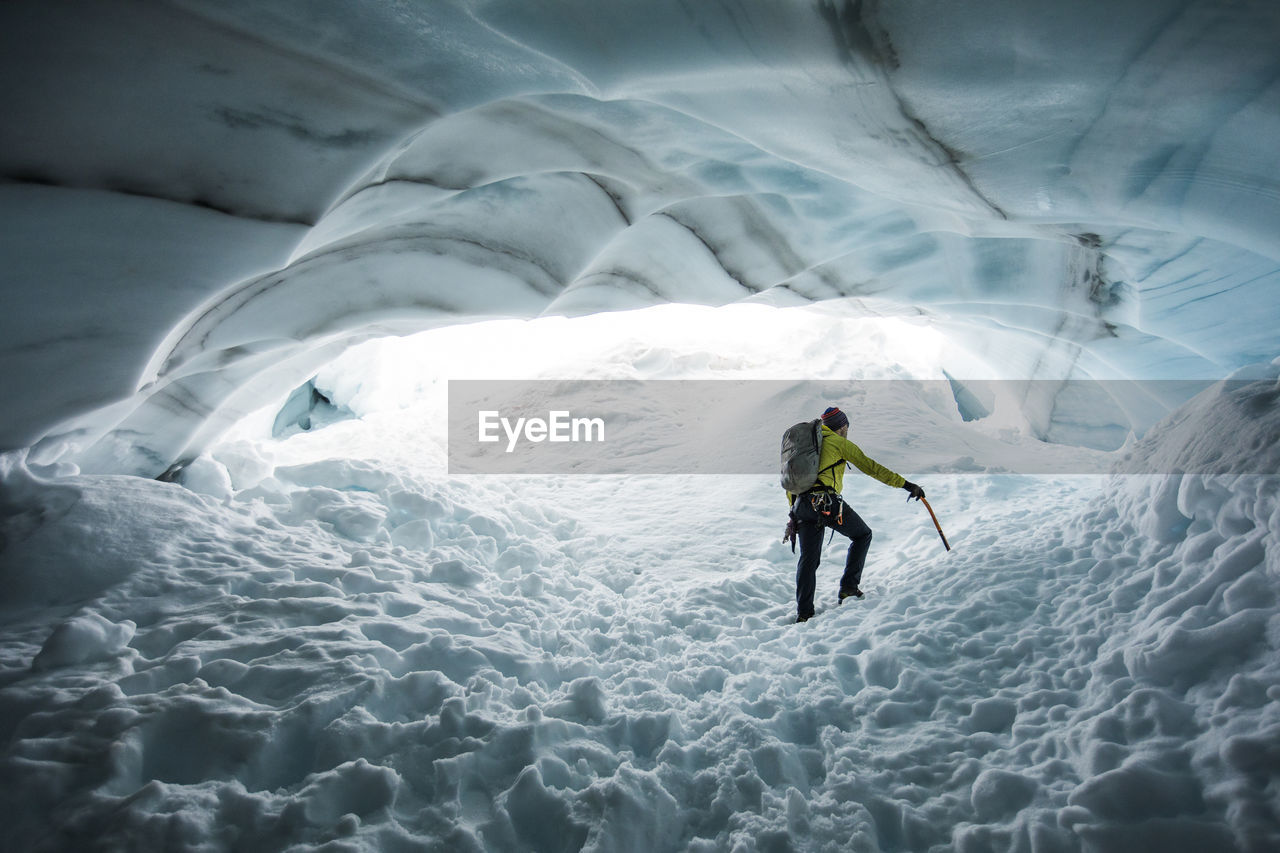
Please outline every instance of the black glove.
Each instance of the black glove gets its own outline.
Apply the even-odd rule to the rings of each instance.
[[[908,502],[913,499],[919,500],[925,498],[925,492],[921,487],[907,480],[902,487],[909,492]]]
[[[794,517],[790,517],[784,533],[783,542],[790,541],[793,554],[795,550],[796,532],[796,522]]]

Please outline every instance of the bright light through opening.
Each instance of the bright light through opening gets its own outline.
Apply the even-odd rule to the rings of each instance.
[[[659,379],[819,379],[942,378],[943,357],[962,358],[940,333],[922,323],[892,318],[851,317],[812,309],[780,309],[753,304],[716,308],[688,305],[665,305],[647,309],[570,318],[554,317],[529,320],[498,320],[446,327],[403,338],[378,339],[354,347],[319,373],[316,385],[360,416],[411,407],[431,396],[439,382],[449,379],[537,379],[542,378]]]
[[[855,316],[824,306],[820,309],[738,305],[721,307],[669,304],[646,309],[569,318],[508,319],[459,324],[400,338],[383,338],[356,345],[316,373],[315,386],[331,403],[354,416],[360,425],[341,424],[284,442],[270,442],[271,423],[281,409],[279,400],[247,419],[226,440],[248,439],[288,458],[312,458],[323,454],[361,456],[390,453],[399,435],[419,459],[440,461],[438,450],[423,448],[421,438],[431,436],[443,444],[447,381],[451,379],[941,379],[943,369],[982,373],[986,368],[921,319]]]

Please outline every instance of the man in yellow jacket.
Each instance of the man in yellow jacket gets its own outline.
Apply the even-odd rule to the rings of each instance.
[[[786,492],[791,511],[785,538],[794,544],[798,538],[800,550],[796,580],[797,622],[805,622],[813,615],[817,568],[820,562],[824,527],[829,527],[851,539],[837,602],[841,603],[848,597],[864,597],[859,586],[872,536],[871,528],[842,500],[843,475],[847,463],[884,484],[909,491],[908,500],[924,498],[925,494],[921,488],[866,456],[857,445],[847,439],[849,419],[838,407],[830,407],[823,413],[822,436],[818,481],[812,488],[799,495]]]

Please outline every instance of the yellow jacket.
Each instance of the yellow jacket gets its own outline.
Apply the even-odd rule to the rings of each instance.
[[[906,481],[904,477],[879,464],[867,456],[856,444],[839,435],[824,424],[822,428],[823,439],[820,452],[818,481],[815,488],[824,486],[842,493],[845,464],[837,464],[845,462],[853,464],[857,469],[887,485],[896,488],[902,488]],[[788,504],[794,503],[795,495],[787,491]]]

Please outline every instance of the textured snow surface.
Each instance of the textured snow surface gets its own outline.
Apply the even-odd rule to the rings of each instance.
[[[826,549],[815,620],[794,625],[794,555],[779,541],[785,506],[773,477],[538,477],[449,479],[443,472],[442,414],[398,405],[374,382],[332,394],[365,414],[276,442],[247,432],[203,459],[186,487],[129,477],[73,475],[42,481],[9,456],[7,539],[0,700],[5,849],[334,850],[1272,850],[1280,841],[1280,602],[1280,500],[1274,476],[1020,478],[986,474],[923,480],[955,549],[945,554],[923,508],[877,483],[850,475],[846,495],[876,531],[862,600],[834,606],[841,544]],[[1195,435],[1210,417],[1277,434],[1276,408],[1248,404],[1277,390],[1277,365],[1261,365],[1235,401],[1214,390],[1155,430]],[[675,349],[653,354],[662,365],[689,358]],[[1275,443],[1252,451],[1277,464]]]

